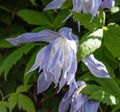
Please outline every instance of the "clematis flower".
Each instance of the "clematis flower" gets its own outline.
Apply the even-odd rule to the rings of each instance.
[[[83,13],[89,13],[94,17],[97,13],[100,6],[102,6],[102,8],[110,8],[114,6],[115,2],[114,0],[73,0],[73,11],[80,12],[80,14],[83,10]],[[58,8],[62,7],[62,6],[65,2],[67,0],[54,0],[46,6],[44,10],[58,9]]]
[[[58,84],[59,86],[59,90],[66,84],[71,85],[69,84],[75,83],[75,78],[74,80],[76,70],[77,68],[76,54],[77,50],[78,40],[77,36],[72,33],[72,29],[70,28],[64,27],[60,29],[58,33],[51,30],[44,30],[37,33],[26,33],[21,35],[16,38],[10,38],[6,40],[8,41],[14,45],[16,45],[23,42],[33,42],[42,41],[49,42],[49,45],[48,45],[40,50],[37,55],[36,58],[35,62],[31,68],[27,73],[31,72],[38,68],[39,68],[39,72],[41,72],[37,82],[38,92],[39,93],[43,92],[44,91],[50,86],[53,81],[55,85],[55,88]]]
[[[69,90],[62,99],[59,106],[59,112],[67,112],[67,111],[70,107],[70,112],[97,112],[99,104],[99,102],[92,100],[88,99],[88,95],[82,94],[80,93],[83,88],[87,86],[86,85],[85,82],[81,81],[77,81],[79,82],[76,82],[78,86],[78,88],[76,88],[74,84],[72,84]]]
[[[92,54],[88,56],[82,60],[83,62],[88,68],[93,75],[97,77],[104,78],[110,78],[110,76],[104,64],[96,59],[95,58],[93,54]]]
[[[73,2],[73,11],[80,13],[82,12],[85,13],[90,13],[92,16],[91,21],[92,21],[98,12],[99,8],[99,7],[106,8],[110,8],[114,6],[115,2],[114,0],[72,0]],[[65,2],[67,0],[54,0],[46,6],[44,10],[58,9],[58,8],[62,7],[62,6]],[[73,14],[69,14],[65,19],[64,21],[65,21],[71,17],[72,15]],[[78,30],[80,33],[80,23],[78,20]]]

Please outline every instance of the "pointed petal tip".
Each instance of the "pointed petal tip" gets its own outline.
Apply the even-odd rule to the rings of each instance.
[[[25,74],[25,76],[29,74],[30,72],[34,71],[31,67]]]
[[[49,6],[47,6],[42,10],[46,11],[50,10],[59,9],[56,7],[52,7],[48,5]]]
[[[100,61],[95,58],[93,54],[90,55],[82,60],[84,64],[88,67],[89,71],[95,76],[101,78],[111,78],[109,73],[108,72],[108,71],[105,65]]]
[[[15,38],[9,38],[5,40],[7,41],[13,45],[15,45],[16,47],[17,43],[15,40]]]
[[[47,10],[54,10],[54,9],[58,9],[61,8],[59,6],[55,6],[53,4],[50,4],[48,5],[42,10],[47,11]],[[53,6],[52,5],[53,5]]]
[[[37,90],[37,95],[41,93],[43,93]]]
[[[61,7],[53,7],[47,6],[42,10],[46,11],[50,10],[59,9]]]
[[[66,0],[54,0],[48,4],[44,9],[44,10],[48,10],[57,9],[61,8],[61,7]]]
[[[43,10],[44,11],[50,10],[50,8],[49,10],[46,6]]]

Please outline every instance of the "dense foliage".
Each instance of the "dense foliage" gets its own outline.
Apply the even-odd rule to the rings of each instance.
[[[120,0],[115,0],[115,6],[110,9],[106,9],[99,8],[99,14],[96,15],[91,22],[91,14],[87,13],[79,13],[72,10],[72,0],[68,0],[63,4],[61,8],[52,10],[42,10],[53,0],[0,0],[0,112],[57,112],[59,107],[60,102],[64,95],[69,90],[69,86],[65,85],[58,94],[59,87],[54,88],[54,83],[45,91],[43,93],[37,94],[37,80],[39,76],[38,69],[27,74],[28,70],[32,67],[35,61],[38,51],[49,44],[45,42],[37,42],[25,43],[19,44],[15,46],[9,43],[6,39],[10,38],[14,38],[26,32],[39,32],[43,30],[48,29],[58,32],[60,28],[64,27],[68,27],[72,28],[73,34],[77,35],[79,40],[79,44],[77,54],[77,71],[75,77],[77,81],[81,80],[86,82],[87,86],[80,92],[83,94],[87,94],[89,99],[95,100],[100,102],[98,112],[120,112]],[[94,76],[88,69],[82,61],[85,58],[91,54],[94,54],[95,58],[101,62],[105,65],[109,73],[111,78],[103,78]],[[72,16],[65,21],[66,18],[71,12]],[[78,31],[78,21],[80,21],[80,31]]]

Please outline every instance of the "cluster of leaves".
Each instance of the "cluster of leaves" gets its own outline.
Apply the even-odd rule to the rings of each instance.
[[[67,90],[67,88],[63,88],[61,92],[57,95],[55,90],[53,90],[53,87],[49,88],[44,94],[37,95],[36,90],[36,82],[39,74],[35,71],[26,75],[25,74],[30,68],[33,64],[37,53],[40,49],[46,45],[46,43],[29,43],[21,44],[15,47],[6,41],[5,39],[11,37],[15,37],[25,32],[36,32],[40,31],[44,29],[51,29],[55,31],[59,30],[60,27],[67,26],[73,28],[73,32],[79,37],[80,43],[77,56],[78,62],[78,67],[77,76],[77,80],[81,80],[85,81],[88,85],[81,93],[88,94],[90,99],[98,100],[101,103],[99,111],[104,110],[102,111],[116,112],[120,110],[120,6],[120,0],[116,0],[116,5],[110,10],[103,10],[101,9],[99,14],[94,18],[91,23],[91,15],[87,14],[77,13],[69,10],[72,4],[71,0],[67,0],[64,4],[60,10],[43,11],[43,9],[51,0],[37,0],[39,1],[31,0],[19,0],[21,1],[11,0],[5,1],[1,0],[0,3],[0,52],[0,100],[1,98],[0,105],[0,112],[8,112],[6,111],[15,112],[25,112],[23,111],[32,112],[55,112],[58,110],[58,106],[61,98]],[[82,59],[91,54],[94,53],[95,57],[99,60],[105,64],[111,76],[111,79],[95,78],[97,77],[92,76],[85,66],[81,61]],[[77,27],[77,23],[71,18],[66,22],[62,21],[67,17],[70,12],[81,22],[81,31],[79,34]]]

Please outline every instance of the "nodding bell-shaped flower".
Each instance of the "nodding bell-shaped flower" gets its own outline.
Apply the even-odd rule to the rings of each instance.
[[[73,11],[80,13],[82,12],[85,13],[89,13],[92,15],[91,22],[93,19],[96,15],[98,13],[99,7],[106,8],[110,8],[114,6],[115,2],[114,0],[72,0],[73,2]],[[44,10],[58,9],[58,8],[62,7],[62,6],[65,2],[67,0],[54,0],[46,6]],[[71,17],[72,15],[73,14],[69,14],[64,21],[65,21]],[[80,23],[78,20],[78,30],[80,33]]]
[[[77,89],[74,84],[72,84],[69,90],[62,99],[59,106],[59,112],[67,112],[69,109],[70,107],[70,112],[97,112],[99,104],[99,102],[93,100],[89,100],[88,97],[88,95],[82,94],[80,93],[83,88],[87,86],[86,85],[85,82],[81,81],[80,81],[76,82],[76,83],[78,87]]]
[[[96,59],[95,58],[93,54],[92,54],[88,56],[82,60],[83,62],[88,68],[93,75],[97,77],[104,78],[110,78],[110,76],[107,70],[107,69],[104,64]]]
[[[103,8],[112,8],[115,4],[115,0],[72,0],[73,2],[73,10],[77,12],[79,12],[83,11],[83,13],[91,13],[93,16],[96,11],[96,14],[100,6]],[[61,8],[63,4],[64,4],[66,0],[54,0],[48,4],[44,9],[45,10],[57,9]]]
[[[71,85],[69,84],[75,83],[75,78],[74,80],[76,69],[77,69],[76,52],[77,52],[78,40],[77,36],[72,33],[72,29],[70,28],[64,27],[60,29],[58,33],[51,30],[44,30],[37,33],[26,33],[21,35],[16,38],[10,38],[6,40],[8,41],[14,45],[16,45],[23,42],[33,42],[42,41],[49,42],[49,44],[40,50],[37,55],[36,58],[35,62],[31,68],[27,73],[31,72],[38,68],[39,68],[39,72],[42,72],[39,77],[37,83],[37,87],[38,93],[42,93],[44,91],[50,86],[53,81],[55,85],[55,87],[59,85],[59,90],[66,84]]]

